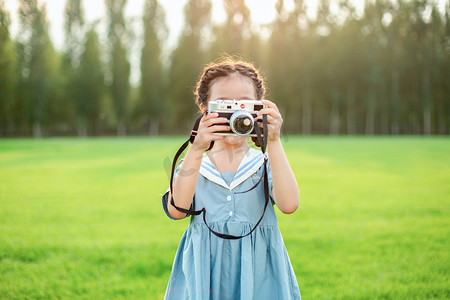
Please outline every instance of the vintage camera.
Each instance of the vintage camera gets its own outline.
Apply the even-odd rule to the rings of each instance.
[[[229,121],[230,131],[219,131],[215,134],[224,135],[230,135],[249,136],[256,137],[255,126],[255,119],[259,111],[265,107],[260,100],[217,100],[209,102],[208,107],[209,112],[219,113],[219,117],[226,117]]]

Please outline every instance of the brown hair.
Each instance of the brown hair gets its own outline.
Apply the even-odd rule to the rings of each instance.
[[[229,76],[233,74],[238,74],[250,79],[254,85],[257,100],[263,99],[266,91],[263,78],[259,71],[250,63],[228,57],[218,62],[209,64],[205,67],[201,76],[197,84],[194,92],[196,99],[196,104],[205,106],[208,102],[210,94],[210,88],[217,80],[217,79]]]
[[[212,63],[206,66],[197,84],[194,92],[196,99],[196,104],[206,106],[209,99],[211,86],[220,78],[226,77],[234,74],[238,74],[251,80],[255,88],[256,100],[260,100],[264,98],[266,90],[263,77],[259,71],[250,63],[239,60],[230,57],[226,57],[218,62]],[[252,140],[257,147],[261,147],[256,137],[252,137]]]

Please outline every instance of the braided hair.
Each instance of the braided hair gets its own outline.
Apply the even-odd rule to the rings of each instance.
[[[211,86],[220,78],[226,77],[234,74],[238,74],[251,80],[255,88],[256,100],[262,100],[266,91],[263,78],[257,69],[252,64],[242,61],[228,58],[223,61],[217,63],[213,63],[205,67],[201,76],[198,82],[194,93],[196,98],[196,104],[205,106],[208,104],[209,100]]]
[[[218,79],[237,74],[250,79],[254,86],[255,90],[256,98],[255,100],[260,100],[264,98],[266,90],[263,77],[257,69],[250,63],[239,60],[235,60],[231,58],[227,58],[222,61],[210,64],[205,67],[201,76],[197,83],[194,93],[196,100],[196,104],[200,106],[207,107],[209,100],[211,87]],[[252,137],[252,140],[257,147],[260,147],[259,141],[256,137]]]

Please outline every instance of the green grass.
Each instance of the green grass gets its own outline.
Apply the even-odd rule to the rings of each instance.
[[[184,138],[167,138],[30,139],[0,139],[0,299],[162,299],[177,246],[188,221],[171,221],[165,216],[160,203],[160,196],[168,185],[167,164]],[[280,226],[304,299],[450,299],[449,269],[450,227],[450,143],[449,137],[335,137],[284,137],[285,148],[299,183],[301,196],[300,209],[292,215],[279,215]]]

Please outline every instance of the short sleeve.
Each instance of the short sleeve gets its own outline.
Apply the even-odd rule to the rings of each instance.
[[[170,219],[175,220],[177,220],[171,216],[168,210],[168,205],[170,188],[168,188],[164,195],[163,193],[162,200],[162,205],[165,213]]]
[[[162,196],[162,205],[165,213],[170,219],[175,220],[179,220],[174,218],[170,215],[170,214],[168,210],[168,205],[170,188],[169,186],[168,189],[166,191]],[[174,173],[174,179],[177,174],[181,166],[182,162],[182,160],[181,160],[176,169]],[[191,208],[192,210],[192,205]],[[186,217],[188,216],[187,214]]]

